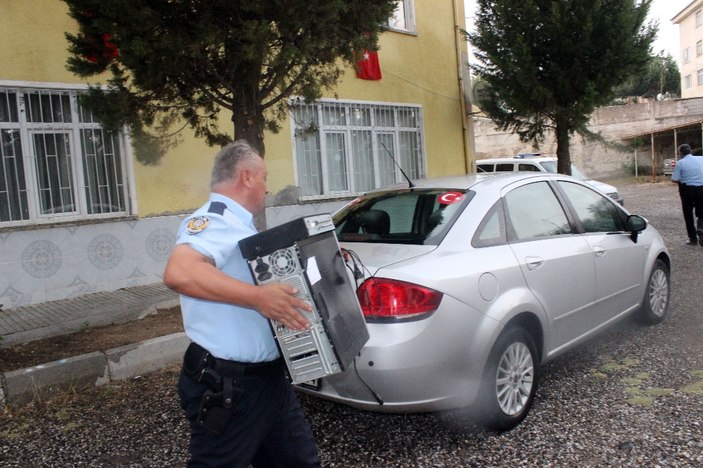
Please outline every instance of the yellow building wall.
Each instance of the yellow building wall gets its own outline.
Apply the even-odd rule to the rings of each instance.
[[[428,177],[462,174],[471,171],[466,169],[468,156],[465,151],[459,77],[455,44],[454,14],[451,1],[439,2],[427,0],[415,0],[417,35],[388,31],[381,36],[378,55],[383,77],[379,82],[357,79],[354,70],[349,67],[333,93],[327,93],[326,98],[379,102],[402,103],[421,105],[424,123],[424,146]],[[287,121],[278,135],[266,135],[266,158],[269,169],[269,190],[274,193],[287,185],[295,185],[293,150],[290,125]],[[459,0],[457,15],[463,25],[463,2]]]
[[[380,81],[358,80],[350,66],[334,91],[325,97],[364,101],[422,105],[424,145],[428,177],[466,173],[465,137],[462,128],[462,116],[455,44],[455,20],[460,19],[463,26],[463,8],[461,0],[457,0],[457,15],[452,1],[436,2],[432,0],[415,0],[417,35],[388,31],[381,36],[379,56],[383,77]],[[67,42],[63,33],[76,31],[77,26],[69,16],[66,4],[57,0],[0,0],[0,81],[40,82],[75,85],[87,82],[66,70]],[[187,211],[202,204],[207,197],[212,160],[218,149],[209,147],[201,140],[196,140],[190,130],[184,130],[179,138],[180,143],[170,149],[158,165],[149,166],[133,161],[138,216],[146,216]],[[266,157],[269,173],[269,191],[274,194],[289,185],[295,185],[295,176],[292,139],[289,122],[284,122],[279,134],[266,134]],[[232,134],[230,119],[227,115],[222,122],[223,128]],[[107,76],[100,80],[92,78],[90,84],[104,84]]]
[[[75,32],[78,26],[68,15],[68,9],[65,3],[55,0],[0,0],[0,80],[22,80],[38,82],[67,83],[82,83],[82,80],[66,70],[65,61],[68,45],[64,35],[65,31]]]
[[[219,151],[219,147],[210,147],[205,144],[202,139],[196,139],[189,129],[185,129],[183,141],[165,155],[158,165],[143,165],[135,163],[134,169],[139,212],[140,216],[153,216],[166,213],[176,213],[191,210],[200,206],[207,200],[210,190],[210,174],[215,154]]]

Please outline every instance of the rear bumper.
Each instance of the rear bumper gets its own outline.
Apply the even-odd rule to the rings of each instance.
[[[388,324],[368,324],[370,339],[350,367],[342,373],[322,378],[317,390],[299,387],[300,391],[361,409],[380,412],[424,412],[466,406],[472,403],[478,391],[482,371],[499,324],[449,297],[445,296],[439,309],[430,317],[413,322]]]

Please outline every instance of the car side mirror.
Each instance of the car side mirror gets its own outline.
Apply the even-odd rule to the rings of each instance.
[[[630,236],[633,242],[637,244],[639,233],[647,228],[647,223],[646,219],[641,216],[637,215],[629,215],[626,221],[626,231],[630,232]]]

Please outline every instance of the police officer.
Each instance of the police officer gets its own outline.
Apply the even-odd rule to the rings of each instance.
[[[189,466],[267,467],[320,466],[314,437],[291,386],[285,376],[284,364],[276,345],[267,319],[274,319],[293,329],[306,329],[310,324],[297,310],[312,310],[309,305],[295,297],[297,291],[290,286],[282,284],[255,286],[238,246],[238,241],[257,232],[253,225],[253,216],[264,209],[267,173],[264,161],[247,142],[240,140],[225,147],[217,154],[212,172],[209,201],[182,222],[177,237],[177,241],[164,272],[164,283],[180,294],[184,328],[192,343],[186,352],[178,386],[181,405],[191,426]]]
[[[699,156],[695,156],[691,154],[691,147],[687,144],[681,144],[678,149],[681,159],[678,160],[671,178],[672,182],[679,184],[679,191],[684,219],[689,240],[685,243],[688,245],[694,245],[698,244],[703,246],[703,157]],[[697,220],[694,224],[694,212]]]

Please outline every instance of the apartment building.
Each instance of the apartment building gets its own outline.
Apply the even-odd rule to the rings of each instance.
[[[694,0],[672,18],[672,22],[679,26],[680,52],[679,60],[681,77],[681,98],[703,97],[703,0]]]

